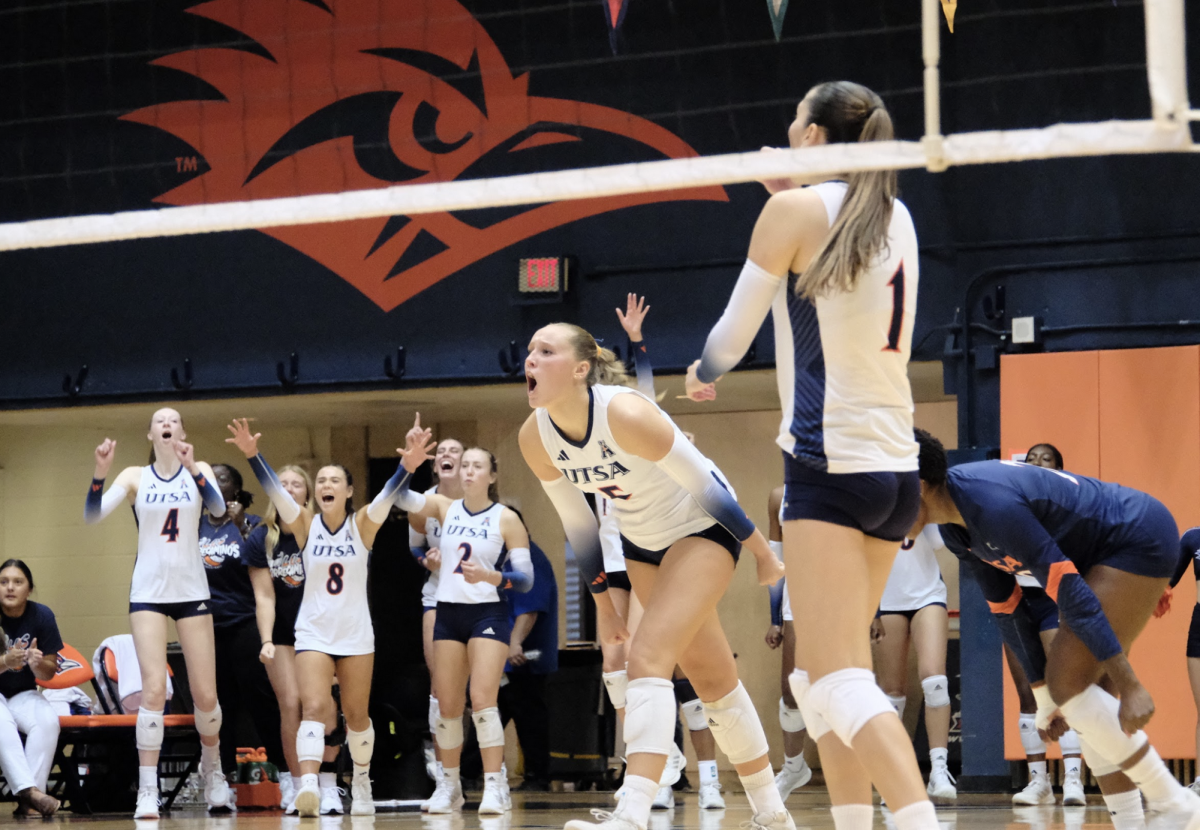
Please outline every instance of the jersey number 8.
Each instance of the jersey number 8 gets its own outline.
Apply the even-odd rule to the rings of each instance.
[[[337,595],[341,593],[344,587],[343,577],[344,571],[344,566],[340,563],[330,563],[328,571],[329,575],[326,584],[327,592],[331,595]]]

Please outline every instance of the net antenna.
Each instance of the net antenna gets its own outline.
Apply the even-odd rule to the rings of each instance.
[[[1189,106],[1186,74],[1184,0],[1144,0],[1147,75],[1152,108],[1151,119],[1059,124],[1043,128],[971,132],[942,136],[940,126],[940,15],[939,0],[922,0],[922,40],[924,68],[925,135],[922,140],[823,145],[772,153],[748,152],[509,176],[410,185],[283,198],[218,203],[0,224],[0,251],[287,226],[562,201],[785,178],[890,169],[927,169],[935,173],[953,166],[1070,157],[1195,151],[1188,122],[1200,120],[1200,111]]]

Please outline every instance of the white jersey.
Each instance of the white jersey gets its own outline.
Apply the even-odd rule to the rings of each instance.
[[[596,500],[596,509],[599,526],[600,539],[603,555],[605,573],[626,572],[626,567],[621,539],[621,530],[614,513],[611,501],[603,496],[597,495]]]
[[[581,442],[572,441],[561,434],[545,409],[536,409],[540,437],[553,463],[571,483],[581,490],[607,496],[621,533],[634,544],[648,551],[664,550],[678,540],[712,526],[715,521],[684,488],[656,464],[623,450],[612,436],[606,412],[610,401],[620,394],[637,394],[658,408],[654,402],[634,390],[619,386],[596,385],[589,389],[589,424],[587,433]],[[677,440],[687,440],[672,421]]]
[[[472,514],[460,499],[453,502],[447,509],[444,523],[441,528],[442,555],[437,597],[438,602],[477,604],[498,602],[504,599],[497,587],[485,582],[469,584],[461,572],[461,563],[468,559],[497,571],[501,571],[507,552],[500,528],[504,505],[497,503],[478,513]]]
[[[897,555],[880,603],[880,609],[884,611],[914,611],[934,603],[947,604],[947,590],[941,575],[935,552],[945,546],[936,525],[930,524],[925,527],[915,540],[906,540]]]
[[[436,607],[436,597],[440,574],[440,570],[430,572],[422,589],[422,604],[426,609]],[[436,548],[440,550],[441,526],[436,516],[426,517],[425,524],[426,551]],[[424,495],[437,494],[437,485],[425,491]]]
[[[211,597],[199,546],[199,529],[202,507],[201,495],[193,476],[183,467],[170,479],[162,479],[151,465],[143,467],[134,506],[138,527],[138,546],[131,584],[130,601],[140,603],[170,603],[206,600]]]
[[[878,261],[859,275],[855,290],[817,299],[815,304],[794,295],[796,274],[783,281],[772,306],[776,351],[777,380],[783,413],[777,444],[807,466],[832,473],[908,471],[917,470],[917,446],[913,437],[913,402],[907,373],[916,308],[918,275],[918,246],[912,219],[905,205],[897,199],[894,204],[886,247]],[[844,182],[828,182],[812,187],[823,198],[832,228],[848,187]]]
[[[305,573],[304,592],[295,627],[296,651],[310,650],[337,656],[363,655],[374,653],[374,635],[368,600],[368,572],[370,552],[361,539],[352,512],[336,530],[328,530],[319,511],[312,520],[303,554]]]

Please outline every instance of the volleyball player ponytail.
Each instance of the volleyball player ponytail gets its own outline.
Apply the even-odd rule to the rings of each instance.
[[[820,297],[853,290],[859,274],[886,250],[888,234],[897,187],[897,176],[895,170],[854,172],[848,176],[848,188],[840,210],[823,244],[796,283],[796,294],[812,301]],[[842,81],[821,84],[808,94],[810,122],[825,128],[829,143],[843,143],[894,140],[894,130],[892,121],[881,98],[868,88],[851,82]]]
[[[624,365],[611,349],[600,347],[592,335],[584,329],[574,324],[562,323],[571,333],[571,343],[577,359],[589,362],[591,367],[586,381],[589,387],[599,384],[606,385],[624,385],[630,381]]]

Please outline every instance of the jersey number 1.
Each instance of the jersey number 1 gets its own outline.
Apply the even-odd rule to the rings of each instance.
[[[893,288],[893,306],[888,335],[888,341],[884,351],[898,352],[905,308],[905,278],[903,261],[902,261],[888,284]]]
[[[178,508],[172,508],[169,511],[163,525],[160,535],[167,537],[167,542],[176,543],[180,531],[178,523]]]

